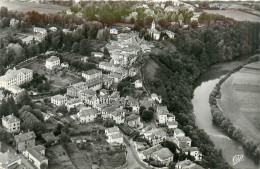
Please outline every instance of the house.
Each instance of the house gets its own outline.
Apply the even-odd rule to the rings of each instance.
[[[29,69],[23,68],[16,70],[16,68],[12,69],[9,69],[4,75],[0,77],[0,87],[7,89],[14,86],[18,86],[27,82],[30,82],[33,78],[33,71]]]
[[[189,137],[183,136],[185,137],[176,137],[176,142],[177,140],[176,144],[179,148],[183,149],[184,148],[191,147],[191,139]]]
[[[16,95],[23,92],[24,91],[26,90],[24,89],[23,89],[18,86],[12,86],[8,88],[7,89],[15,95]]]
[[[204,168],[195,163],[194,163],[189,160],[183,160],[185,161],[181,161],[177,163],[176,162],[175,169],[204,169]]]
[[[69,64],[66,62],[65,62],[61,64],[61,67],[64,68],[69,68]]]
[[[57,28],[55,27],[50,27],[49,30],[53,32],[56,32],[57,30]]]
[[[165,31],[165,32],[170,39],[174,39],[175,35],[175,33],[168,30]]]
[[[10,27],[13,27],[19,24],[19,20],[18,20],[14,18],[13,17],[10,21]]]
[[[110,73],[106,76],[109,78],[113,79],[113,83],[117,83],[121,82],[123,78],[121,74],[117,73],[112,73],[114,72]]]
[[[202,157],[202,154],[197,147],[186,147],[188,148],[183,148],[182,150],[183,154],[184,152],[187,156],[190,152],[190,156],[193,156],[195,159],[195,161],[201,161]]]
[[[109,89],[113,83],[114,81],[115,80],[107,76],[103,76],[103,84],[106,89]]]
[[[153,100],[150,98],[146,98],[148,97],[144,98],[141,100],[139,100],[139,101],[140,106],[144,106],[147,110],[149,107],[153,107],[154,105]]]
[[[91,107],[96,108],[97,106],[100,102],[99,98],[95,95],[97,94],[91,95],[86,94],[89,92],[87,91],[92,91],[94,90],[90,89],[88,90],[83,91],[81,96],[82,102],[86,105],[93,106]]]
[[[45,147],[43,145],[39,145],[34,147],[29,148],[24,151],[23,150],[23,154],[37,169],[41,169],[41,165],[46,164],[44,165],[48,166],[48,160],[46,156],[45,155]]]
[[[149,145],[145,142],[140,142],[134,141],[134,146],[137,151],[142,151],[149,148]]]
[[[159,103],[163,102],[162,101],[162,97],[157,95],[157,94],[154,93],[152,94],[151,95],[152,100],[157,101]]]
[[[83,89],[84,90],[88,89],[87,83],[85,82],[78,82],[80,83],[76,83],[72,85],[71,85],[67,88],[67,92],[66,95],[72,97],[80,97],[80,93]]]
[[[112,143],[123,144],[123,134],[121,133],[115,133],[117,134],[108,135],[108,137],[107,142]]]
[[[103,53],[99,52],[92,52],[91,55],[95,57],[101,58],[105,55]]]
[[[176,129],[178,126],[178,122],[176,121],[168,121],[167,123],[168,129]]]
[[[52,96],[51,99],[51,103],[57,106],[65,105],[67,101],[67,97],[63,95],[54,95],[56,96]]]
[[[167,148],[163,148],[159,150],[152,153],[151,157],[155,160],[161,163],[161,164],[168,165],[172,160],[173,162],[173,156],[174,156],[172,152]]]
[[[102,85],[103,83],[102,79],[96,78],[97,79],[92,79],[86,82],[86,84],[88,87],[88,89],[91,89],[95,91],[102,89]]]
[[[116,126],[113,127],[105,129],[105,133],[107,136],[115,134],[120,133],[120,129]]]
[[[84,110],[77,113],[78,118],[81,124],[82,123],[87,123],[95,120],[96,116],[97,118],[97,113],[98,113],[96,109],[87,109],[89,110]]]
[[[118,35],[116,34],[118,34],[118,30],[114,28],[110,29],[110,34]]]
[[[41,33],[39,34],[46,35],[47,34],[47,30],[43,28],[35,27],[34,26],[33,31],[36,33]]]
[[[133,112],[139,112],[140,106],[138,100],[130,96],[127,96],[124,101],[125,101],[124,105],[126,106],[124,107],[131,107]]]
[[[142,88],[143,86],[143,85],[142,81],[138,79],[139,80],[137,80],[134,82],[135,88]]]
[[[22,159],[19,155],[12,153],[8,150],[9,151],[2,153],[1,151],[0,154],[0,168],[3,169],[14,169],[19,166],[21,167],[21,169],[25,169],[25,167],[23,168],[21,165],[22,160],[20,159]]]
[[[118,67],[113,64],[109,62],[100,62],[99,64],[99,68],[107,71],[115,72],[118,68]]]
[[[47,69],[51,69],[51,70],[55,67],[60,65],[60,61],[59,57],[55,56],[52,56],[46,60],[46,62],[45,66]]]
[[[20,152],[24,151],[24,150],[35,146],[35,140],[36,136],[34,132],[32,131],[30,131],[26,133],[21,133],[19,134],[14,136],[15,140],[16,147],[15,149]]]
[[[155,23],[153,20],[151,27],[151,29],[148,29],[148,32],[151,37],[155,40],[159,40],[160,38],[160,34],[161,34],[155,27]]]
[[[99,95],[99,99],[98,97],[99,101],[99,104],[109,104],[111,101],[110,97],[107,93],[106,95]]]
[[[185,133],[183,132],[184,131],[178,128],[177,128],[175,129],[174,130],[174,137],[177,137],[175,138],[180,137],[184,137],[185,135]]]
[[[124,110],[121,108],[115,105],[109,107],[105,107],[103,110],[102,108],[101,115],[103,119],[110,118],[116,122],[114,123],[120,124],[124,123],[125,114],[125,110]]]
[[[50,115],[47,114],[43,112],[41,112],[45,122],[46,121],[49,119],[50,119]]]
[[[158,145],[159,144],[165,140],[166,140],[166,132],[160,128],[154,128],[144,133],[144,136],[150,143],[151,144],[154,146],[154,145]]]
[[[100,96],[104,96],[109,94],[109,91],[105,89],[101,89],[100,92]]]
[[[82,72],[82,77],[86,79],[86,81],[91,80],[98,78],[102,78],[102,71],[96,69],[92,69],[87,71]]]
[[[128,126],[136,128],[134,127],[140,127],[141,125],[140,116],[135,114],[131,114],[133,115],[128,116],[125,118],[125,122]]]
[[[153,153],[163,148],[159,143],[158,145],[156,145],[145,150],[138,153],[140,159],[144,160],[145,159],[149,159],[152,155]]]
[[[12,133],[20,132],[20,119],[13,115],[13,114],[11,115],[5,116],[5,117],[3,116],[2,120],[2,124],[4,128],[5,128],[7,132]]]
[[[56,138],[53,132],[48,132],[50,133],[45,133],[41,135],[42,137],[46,142],[47,143],[51,143],[56,142],[60,139],[57,137]]]

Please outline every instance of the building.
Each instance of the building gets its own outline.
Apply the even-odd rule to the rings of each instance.
[[[110,29],[110,34],[118,35],[116,34],[118,34],[118,30],[114,28]]]
[[[175,129],[174,130],[174,135],[173,136],[177,138],[178,137],[184,137],[185,135],[185,133],[183,132],[184,131],[178,128],[177,128]]]
[[[195,163],[194,163],[189,160],[183,160],[185,161],[181,161],[177,163],[176,162],[175,169],[204,169],[204,168],[200,166]]]
[[[45,65],[47,69],[51,69],[51,70],[55,67],[60,65],[60,61],[59,57],[55,56],[52,56],[46,60],[46,64]]]
[[[99,64],[99,68],[105,70],[105,71],[116,72],[117,68],[118,69],[120,68],[118,67],[113,64],[109,62],[100,62]]]
[[[124,110],[121,108],[115,105],[113,106],[103,108],[101,112],[101,116],[103,119],[110,118],[116,122],[117,124],[121,124],[124,123],[125,117],[125,110]]]
[[[34,26],[33,31],[36,33],[41,33],[39,34],[46,35],[47,34],[47,30],[43,28],[35,27]]]
[[[0,88],[2,87],[8,90],[8,88],[15,86],[18,86],[27,82],[30,82],[33,78],[33,71],[29,69],[23,68],[16,70],[16,68],[12,69],[9,69],[4,75],[0,77]]]
[[[83,103],[80,99],[76,98],[75,99],[71,99],[67,100],[66,104],[65,104],[67,108],[68,112],[71,108],[75,108],[81,105],[83,105]]]
[[[87,71],[82,72],[82,77],[86,79],[86,81],[95,79],[100,78],[102,78],[102,71],[96,69],[92,69]]]
[[[167,123],[168,129],[174,129],[178,128],[178,122],[176,121],[168,121]]]
[[[69,64],[66,62],[65,62],[61,64],[61,67],[64,68],[69,68]]]
[[[35,146],[35,140],[36,136],[34,132],[32,131],[30,132],[25,133],[21,133],[19,134],[14,136],[16,145],[16,151],[17,149],[20,153],[21,152],[27,149]]]
[[[137,80],[134,82],[135,88],[142,88],[143,86],[142,81],[138,79],[139,80]]]
[[[53,32],[56,32],[57,30],[57,28],[55,27],[50,27],[49,30]]]
[[[140,116],[135,114],[131,114],[133,115],[128,116],[125,118],[125,122],[128,126],[136,128],[137,127],[141,127],[142,125],[141,126]]]
[[[48,113],[41,112],[42,115],[44,119],[44,121],[46,121],[50,119],[50,115],[46,114]]]
[[[31,148],[29,148],[24,151],[23,150],[23,155],[32,163],[33,163],[34,167],[35,165],[37,169],[41,169],[41,165],[46,164],[44,165],[48,166],[48,160],[46,156],[45,155],[45,147],[43,145],[39,145]]]
[[[4,153],[0,152],[0,168],[3,169],[14,169],[19,166],[20,166],[22,161],[20,156],[16,154],[12,153],[8,151]],[[26,167],[22,168],[22,169],[26,169],[24,168]]]
[[[191,139],[189,137],[183,136],[185,137],[176,137],[176,145],[180,148],[182,149],[185,148],[191,147]]]
[[[159,144],[165,140],[166,140],[166,132],[160,128],[154,128],[144,133],[144,137],[150,142],[150,144],[154,146],[154,145],[158,145]]]
[[[95,91],[102,89],[102,85],[103,83],[102,79],[96,78],[97,79],[93,79],[86,82],[86,84],[89,90],[90,89],[91,89]]]
[[[171,122],[175,122],[175,117],[172,113],[171,115],[167,109],[159,109],[161,108],[157,109],[157,119],[159,124],[168,124],[166,125],[173,124],[171,125],[176,124]]]
[[[9,115],[2,118],[2,124],[4,128],[5,128],[7,132],[12,133],[20,132],[20,119],[19,119],[15,116],[12,114],[13,115]]]
[[[99,52],[93,52],[90,54],[94,57],[101,58],[105,55],[103,53]]]
[[[115,127],[113,127],[105,129],[105,133],[108,138],[107,140],[110,144],[111,143],[123,144],[123,134],[119,132],[121,131],[119,129],[116,125]]]
[[[167,148],[163,148],[159,150],[152,153],[151,157],[155,160],[161,163],[161,164],[168,165],[172,160],[173,162],[173,156],[174,156],[172,152]]]
[[[57,106],[65,105],[67,101],[67,97],[62,95],[54,95],[56,96],[52,96],[51,99],[51,103]]]
[[[195,159],[195,161],[201,161],[202,159],[202,154],[197,147],[186,147],[188,148],[183,148],[182,150],[183,154],[184,152],[187,156],[190,152],[190,156],[193,156]]]
[[[130,77],[133,77],[137,75],[138,71],[138,69],[132,67],[132,68],[129,69],[129,73],[128,73]]]
[[[162,102],[162,97],[157,95],[157,94],[154,93],[152,94],[151,95],[152,100],[156,101],[161,104]]]
[[[84,90],[88,89],[87,83],[85,82],[80,82],[75,84],[74,84],[70,86],[67,88],[67,92],[66,95],[72,97],[80,97],[80,92]]]
[[[140,159],[144,160],[145,159],[149,159],[152,155],[153,153],[163,148],[159,143],[158,145],[156,145],[145,150],[138,153]]]
[[[94,121],[97,116],[97,112],[98,113],[96,109],[87,109],[89,110],[85,110],[78,112],[78,113],[77,115],[80,122],[81,123],[87,123],[93,121]]]
[[[153,20],[151,27],[151,29],[148,29],[148,32],[151,37],[155,40],[159,40],[160,38],[160,34],[161,34],[155,27],[155,23]]]

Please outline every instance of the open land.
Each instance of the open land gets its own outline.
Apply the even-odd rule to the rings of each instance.
[[[0,1],[0,6],[6,6],[10,11],[27,12],[32,10],[33,9],[38,12],[41,13],[47,13],[45,14],[61,12],[62,10],[66,10],[69,8],[67,7],[62,6],[47,4],[42,4],[30,2],[17,2],[19,1],[11,2],[6,2]]]
[[[227,117],[229,117],[232,123],[239,127],[245,135],[250,137],[260,142],[260,123],[259,125],[260,119],[260,79],[260,62],[255,62],[257,63],[252,63],[246,66],[239,71],[230,76],[221,86],[221,93],[222,95],[220,100],[218,100],[218,104],[223,111]]]
[[[245,21],[260,22],[260,17],[255,15],[254,15],[244,12],[236,10],[228,9],[226,10],[204,10],[205,12],[210,13],[222,15],[229,18],[232,18],[238,21]]]

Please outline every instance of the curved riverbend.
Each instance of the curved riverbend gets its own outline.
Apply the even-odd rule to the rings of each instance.
[[[227,162],[232,166],[237,169],[258,169],[259,167],[252,160],[245,157],[243,149],[241,145],[235,141],[231,139],[223,133],[215,126],[213,125],[211,111],[209,101],[209,96],[215,86],[219,81],[221,76],[225,74],[229,71],[240,65],[244,62],[242,58],[231,62],[222,63],[214,65],[206,72],[202,74],[195,84],[194,97],[192,101],[194,109],[194,113],[196,117],[196,124],[199,128],[204,129],[207,134],[208,134],[215,144],[217,149],[221,149],[224,157]],[[238,161],[237,163],[233,163],[233,158],[237,155],[243,155],[243,159]]]

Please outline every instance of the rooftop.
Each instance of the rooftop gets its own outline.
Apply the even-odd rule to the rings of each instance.
[[[173,157],[173,153],[167,148],[163,148],[159,150],[154,152],[153,154],[157,155],[160,159],[164,160],[170,158],[168,157]]]
[[[85,71],[82,73],[89,75],[98,74],[96,73],[101,73],[102,71],[95,69],[90,69],[92,70]]]
[[[57,56],[52,56],[45,61],[47,62],[52,62],[60,60]]]
[[[67,97],[63,95],[54,95],[56,96],[52,96],[52,99],[60,100],[67,99]]]
[[[80,117],[84,117],[92,115],[96,115],[97,114],[97,110],[95,109],[87,109],[89,110],[84,110],[79,112],[78,114]]]
[[[41,135],[43,139],[47,142],[56,141],[57,140],[53,132],[48,132],[50,133],[45,133]]]
[[[32,131],[31,132],[23,133],[18,134],[20,135],[16,135],[14,136],[16,143],[26,141],[31,139],[35,139],[36,137],[35,133]]]
[[[196,147],[186,147],[188,148],[183,148],[182,151],[184,152],[188,152],[191,151],[189,152],[198,151],[200,150]]]
[[[16,122],[20,122],[20,119],[13,115],[9,115],[2,118],[2,119],[7,122],[10,123]]]
[[[113,133],[120,132],[119,128],[116,126],[109,128],[106,129],[107,133]]]
[[[117,134],[113,134],[109,136],[113,139],[115,139],[122,138],[123,136],[123,134],[119,133],[115,133]]]
[[[42,161],[48,158],[46,157],[40,153],[41,150],[37,148],[39,146],[35,146],[35,147],[28,149],[27,150],[29,153],[39,161],[41,162]]]
[[[146,156],[150,155],[155,152],[163,148],[160,144],[155,146],[154,146],[147,149],[143,151],[142,152],[144,156]]]
[[[4,153],[0,152],[0,162],[1,166],[5,168],[6,167],[10,164],[20,159],[21,159],[21,157],[8,151]]]

